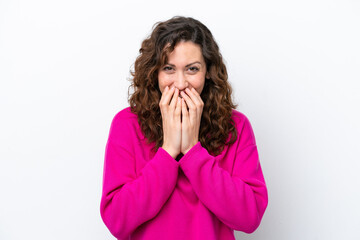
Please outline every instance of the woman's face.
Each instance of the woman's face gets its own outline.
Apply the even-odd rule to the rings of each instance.
[[[166,86],[172,87],[173,86],[179,89],[180,92],[185,90],[187,88],[194,88],[200,95],[202,91],[205,83],[205,77],[209,79],[207,72],[206,65],[199,45],[194,43],[190,41],[182,41],[177,44],[172,52],[168,56],[168,62],[159,69],[158,78],[159,88],[162,93]]]

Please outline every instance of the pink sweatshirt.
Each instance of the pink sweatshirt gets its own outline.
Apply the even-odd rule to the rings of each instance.
[[[158,240],[165,239],[194,240],[198,239],[217,240],[235,239],[234,230],[250,233],[256,230],[260,223],[268,202],[267,190],[259,161],[257,148],[252,128],[245,115],[233,109],[233,116],[238,134],[238,139],[230,147],[226,146],[221,154],[215,157],[209,154],[199,141],[178,162],[161,147],[155,153],[150,150],[156,143],[147,144],[144,136],[137,121],[137,115],[130,112],[130,106],[116,114],[112,122],[106,147],[103,176],[103,188],[100,209],[102,219],[109,230],[118,239],[147,240],[154,239]]]

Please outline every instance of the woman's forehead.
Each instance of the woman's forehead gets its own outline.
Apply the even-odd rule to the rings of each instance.
[[[171,64],[174,64],[183,62],[187,64],[197,62],[203,63],[204,61],[202,54],[201,49],[199,45],[192,42],[180,42],[175,46],[174,50],[167,54],[167,62]]]

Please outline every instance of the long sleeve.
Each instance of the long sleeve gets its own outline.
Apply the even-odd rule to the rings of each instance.
[[[224,157],[234,158],[233,168],[231,173],[221,168],[216,160],[199,142],[188,151],[179,162],[181,168],[191,184],[198,197],[208,209],[212,212],[225,224],[232,229],[249,233],[254,232],[259,225],[268,203],[268,199],[267,190],[260,164],[254,135],[250,123],[245,115],[238,127],[238,138],[235,144],[236,150]]]
[[[177,180],[179,163],[172,158],[164,149],[159,148],[152,159],[137,173],[135,166],[137,157],[134,145],[139,144],[137,140],[133,122],[128,118],[122,117],[118,115],[113,118],[108,139],[106,146],[103,176],[103,187],[100,207],[100,211],[103,221],[111,233],[118,239],[127,239],[132,232],[143,223],[155,217],[169,197],[174,189]]]

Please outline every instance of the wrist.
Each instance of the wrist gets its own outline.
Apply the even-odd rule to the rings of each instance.
[[[184,155],[194,147],[198,142],[191,144],[189,147],[182,152]]]
[[[190,146],[190,147],[184,150],[183,152],[184,156],[193,146]]]
[[[175,153],[177,152],[172,150],[172,149],[165,146],[161,147],[170,155],[171,155],[171,157],[175,159],[177,157],[178,153]]]

